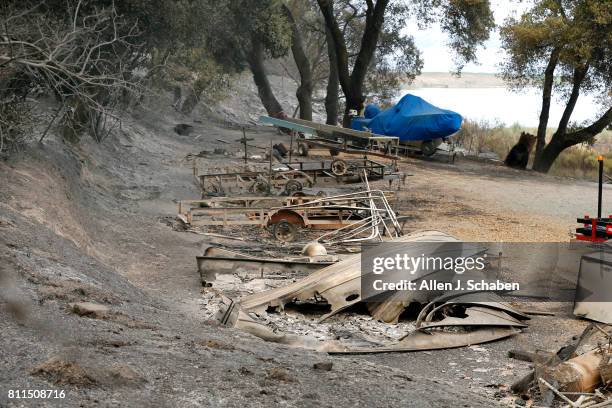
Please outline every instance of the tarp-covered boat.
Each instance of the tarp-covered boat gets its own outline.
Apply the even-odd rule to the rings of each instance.
[[[427,141],[437,139],[443,139],[459,131],[463,119],[461,115],[455,112],[437,107],[414,95],[406,94],[396,105],[372,116],[374,109],[370,109],[367,113],[366,118],[362,118],[353,125],[366,127],[375,134],[400,137],[400,141]]]

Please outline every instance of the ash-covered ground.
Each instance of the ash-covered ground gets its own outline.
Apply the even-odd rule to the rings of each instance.
[[[202,287],[194,259],[213,238],[174,229],[177,200],[199,198],[200,193],[193,181],[191,155],[221,147],[226,152],[207,156],[204,161],[212,168],[241,166],[240,129],[208,116],[183,117],[160,104],[125,117],[122,130],[100,145],[85,136],[79,145],[69,145],[54,134],[0,165],[0,406],[271,406],[426,406],[437,407],[509,405],[517,398],[507,393],[507,385],[527,372],[530,364],[507,359],[506,352],[512,348],[557,350],[587,325],[571,316],[571,304],[538,304],[531,307],[555,312],[555,316],[534,316],[525,332],[508,340],[461,349],[414,353],[335,357],[265,342],[247,334],[218,325],[212,317],[216,302],[213,291]],[[564,241],[576,215],[585,212],[585,197],[596,197],[594,184],[523,173],[495,166],[459,160],[455,165],[407,159],[400,170],[413,174],[398,198],[398,212],[410,216],[405,232],[436,228],[464,240]],[[355,310],[319,325],[310,314],[287,309],[284,314],[268,314],[269,321],[281,329],[327,337],[356,336],[393,339],[410,329],[410,320],[386,326]],[[64,389],[66,398],[59,400],[8,400],[9,390]],[[271,129],[250,126],[247,134],[263,147],[286,138]],[[104,307],[88,314],[75,309],[74,302],[92,302]],[[177,135],[172,128],[178,123],[190,123],[194,130],[190,135]],[[331,371],[315,369],[314,364],[331,361]],[[604,201],[608,203],[612,195],[606,186]]]

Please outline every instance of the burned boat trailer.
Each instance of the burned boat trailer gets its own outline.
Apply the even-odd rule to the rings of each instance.
[[[265,339],[289,345],[336,353],[366,353],[421,350],[458,347],[490,341],[514,335],[527,325],[523,321],[529,318],[504,302],[501,297],[491,293],[491,301],[479,302],[460,296],[450,297],[441,302],[440,298],[410,298],[410,292],[403,291],[395,292],[385,302],[366,302],[367,308],[374,319],[388,323],[396,323],[406,307],[415,302],[428,305],[422,310],[430,311],[418,319],[416,330],[393,343],[376,343],[367,346],[343,343],[335,340],[322,341],[289,333],[280,334],[270,328],[256,316],[272,308],[282,310],[287,303],[317,299],[330,305],[331,311],[319,319],[323,321],[363,301],[361,291],[361,255],[353,255],[343,260],[326,265],[309,259],[293,259],[273,260],[269,258],[246,255],[220,248],[207,248],[197,260],[202,282],[207,287],[215,281],[217,274],[232,274],[240,267],[258,272],[261,278],[269,274],[301,273],[304,277],[288,285],[244,297],[238,302],[225,298],[217,319],[224,324],[238,328]],[[392,193],[371,189],[365,173],[365,191],[328,197],[223,197],[179,202],[179,218],[186,224],[192,226],[206,225],[210,226],[253,225],[271,228],[275,237],[282,241],[293,241],[296,237],[295,226],[332,230],[318,237],[317,242],[333,245],[354,242],[458,242],[454,237],[435,231],[431,231],[403,236],[402,228],[388,200]],[[464,309],[462,318],[454,317],[449,312],[459,307]],[[463,331],[446,331],[448,327],[463,327]],[[440,311],[446,317],[439,320]]]
[[[194,162],[193,173],[196,183],[202,191],[202,198],[213,196],[224,196],[238,194],[252,193],[262,195],[278,193],[286,195],[292,195],[301,191],[305,188],[332,186],[362,182],[364,171],[369,180],[392,179],[401,180],[405,185],[405,175],[397,172],[396,163],[386,164],[367,159],[335,159],[331,160],[284,162],[275,166],[269,171],[250,171],[226,173],[207,173],[201,174]]]
[[[310,149],[315,148],[327,149],[332,155],[341,152],[352,154],[365,154],[394,160],[398,160],[402,157],[418,155],[419,156],[430,157],[437,153],[445,153],[448,157],[448,161],[454,163],[455,156],[454,147],[450,145],[450,150],[439,149],[443,139],[420,141],[403,140],[397,136],[382,135],[367,131],[341,127],[295,118],[285,118],[281,119],[267,116],[260,116],[260,123],[271,125],[289,132],[291,136],[291,144],[296,138],[298,154],[302,156],[307,156]]]
[[[295,240],[300,229],[329,230],[333,231],[319,238],[323,243],[354,242],[369,239],[382,240],[382,235],[395,236],[401,235],[401,226],[388,200],[396,195],[392,192],[385,192],[381,190],[373,190],[369,190],[327,197],[305,196],[283,197],[218,197],[202,200],[187,200],[178,202],[178,218],[186,225],[191,227],[204,226],[216,226],[225,227],[243,225],[252,225],[269,229],[277,240],[286,242]]]

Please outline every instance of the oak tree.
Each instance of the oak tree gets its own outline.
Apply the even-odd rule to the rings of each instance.
[[[598,134],[612,123],[612,63],[612,2],[592,0],[540,0],[519,17],[507,19],[501,30],[502,44],[508,56],[502,65],[504,78],[515,88],[538,87],[543,94],[537,134],[536,156],[533,168],[541,172],[547,172],[562,151],[570,146],[591,141]],[[585,124],[571,124],[571,120],[579,95],[588,93],[596,95],[602,111],[590,122]],[[564,111],[551,139],[546,144],[546,131],[548,127],[551,101],[555,91],[561,96],[565,104]]]

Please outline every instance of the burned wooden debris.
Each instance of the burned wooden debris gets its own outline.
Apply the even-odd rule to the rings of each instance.
[[[535,368],[513,384],[511,388],[516,394],[531,395],[538,401],[537,406],[550,407],[556,399],[570,407],[597,407],[612,406],[612,398],[604,396],[602,392],[610,387],[609,373],[612,369],[612,336],[606,331],[591,323],[584,330],[581,335],[573,338],[571,342],[561,348],[555,353],[543,351],[531,352],[520,350],[513,350],[509,356],[534,362]],[[601,344],[578,355],[578,350],[584,347],[589,340],[598,330],[604,333],[607,344]]]

